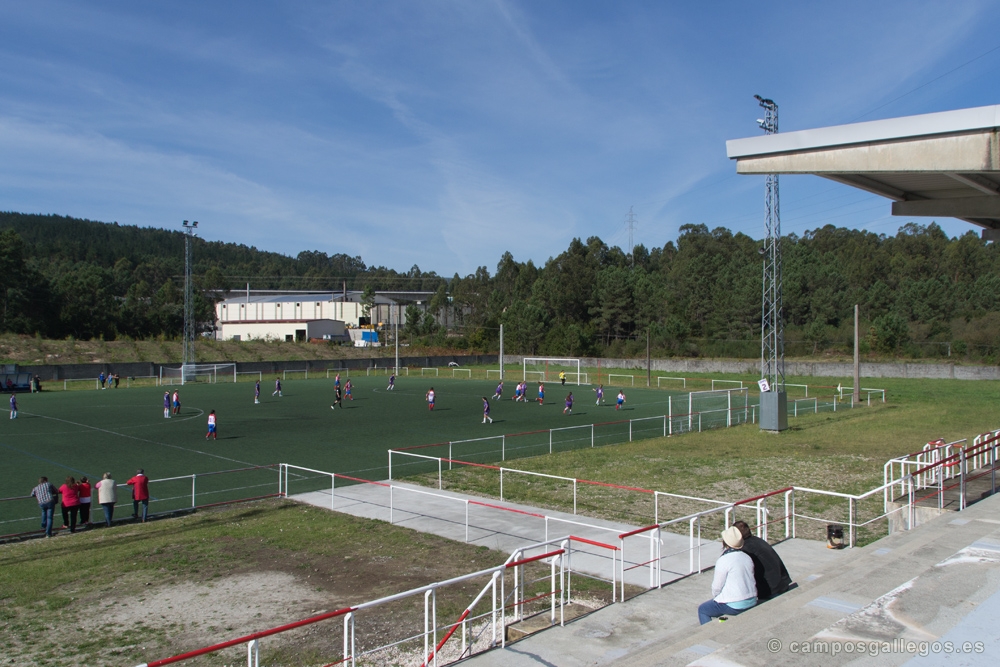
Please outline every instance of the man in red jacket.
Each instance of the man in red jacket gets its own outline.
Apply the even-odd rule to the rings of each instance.
[[[142,514],[141,521],[146,523],[148,512],[148,504],[149,498],[148,483],[148,479],[144,474],[143,469],[138,469],[137,474],[126,482],[132,488],[133,502],[133,512],[132,519],[138,519],[138,513],[139,503],[142,502]]]

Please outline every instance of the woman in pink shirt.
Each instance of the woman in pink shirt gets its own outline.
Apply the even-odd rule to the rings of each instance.
[[[78,485],[78,494],[80,502],[80,526],[90,526],[90,520],[91,498],[92,488],[87,476],[82,476]]]
[[[78,514],[80,506],[79,491],[79,487],[74,478],[70,475],[58,490],[61,495],[61,504],[63,519],[63,529],[69,527],[71,533],[75,532]]]

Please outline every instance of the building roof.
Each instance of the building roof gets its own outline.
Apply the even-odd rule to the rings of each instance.
[[[238,303],[243,304],[252,303],[331,302],[361,303],[363,292],[354,290],[345,292],[339,291],[334,292],[272,291],[256,291],[251,290],[248,298],[245,292],[242,296],[238,291],[230,292],[234,295],[218,303],[223,304]],[[429,292],[375,291],[374,304],[393,304],[401,302],[418,301],[427,301],[435,293]]]
[[[727,141],[727,155],[737,161],[737,172],[741,174],[813,174],[893,199],[892,214],[902,216],[954,217],[984,227],[984,239],[1000,236],[1000,196],[1000,105],[989,106],[745,138]]]

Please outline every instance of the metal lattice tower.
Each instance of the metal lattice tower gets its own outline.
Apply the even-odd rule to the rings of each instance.
[[[761,350],[761,379],[767,379],[773,391],[784,392],[784,346],[782,300],[782,265],[778,174],[768,174],[766,178],[765,207],[766,238],[762,249],[763,259]],[[766,134],[776,134],[778,130],[778,105],[772,100],[755,95],[756,99],[765,112],[764,118],[757,121]]]
[[[633,266],[634,264],[634,233],[636,225],[636,219],[631,205],[629,212],[626,218],[626,224],[628,232],[629,258],[630,256]]]
[[[192,276],[192,269],[191,248],[194,232],[198,225],[197,221],[190,223],[185,219],[182,224],[185,231],[185,257],[184,280],[184,319],[182,339],[182,382],[187,378],[189,366],[194,364],[196,360],[194,347],[195,331],[195,321]]]

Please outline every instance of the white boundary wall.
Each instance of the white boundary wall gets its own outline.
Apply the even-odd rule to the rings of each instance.
[[[972,380],[1000,380],[1000,366],[987,366],[923,363],[860,363],[860,377],[876,378],[949,379]],[[760,360],[672,359],[651,359],[651,371],[673,374],[700,373],[759,374]],[[852,363],[820,362],[798,362],[785,360],[785,377],[853,377],[853,367]],[[580,358],[581,366],[595,368],[600,365],[601,369],[628,369],[646,372],[646,359],[614,359]],[[524,359],[523,355],[504,355],[504,364],[521,365]]]

